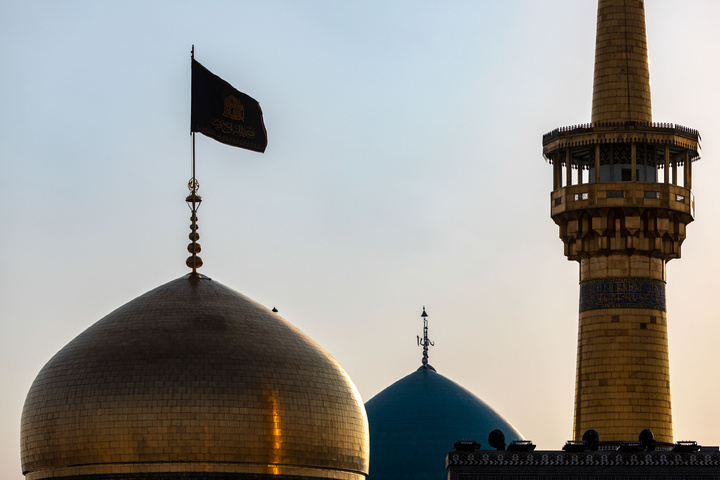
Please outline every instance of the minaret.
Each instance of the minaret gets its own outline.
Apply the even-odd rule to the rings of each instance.
[[[643,0],[599,0],[598,7],[592,115],[592,123],[557,129],[543,136],[543,155],[553,166],[553,190],[551,196],[551,216],[559,228],[567,258],[580,263],[580,293],[574,431],[574,438],[579,441],[586,430],[595,429],[602,441],[634,440],[643,429],[650,428],[658,442],[673,442],[665,289],[667,261],[679,257],[686,226],[694,217],[694,199],[692,193],[692,162],[700,158],[700,137],[697,131],[679,125],[652,123],[649,73]]]

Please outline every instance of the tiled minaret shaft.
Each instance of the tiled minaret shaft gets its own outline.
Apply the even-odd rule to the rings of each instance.
[[[700,157],[700,138],[697,131],[677,125],[652,123],[649,73],[643,0],[599,0],[592,112],[592,123],[556,129],[543,137],[543,155],[553,166],[553,191],[551,195],[551,216],[559,228],[567,258],[580,263],[580,296],[574,428],[574,438],[579,441],[586,430],[595,429],[603,442],[635,440],[643,429],[650,428],[659,442],[673,442],[665,287],[666,261],[679,257],[686,226],[694,217],[694,199],[692,193],[692,162]]]
[[[652,122],[650,82],[646,33],[643,1],[600,0],[598,6],[592,112],[592,123],[603,122],[629,121]]]

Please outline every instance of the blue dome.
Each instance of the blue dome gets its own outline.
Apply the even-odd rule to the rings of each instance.
[[[488,435],[492,430],[499,429],[503,432],[507,443],[524,438],[513,426],[492,408],[472,393],[454,382],[437,373],[430,365],[422,367],[383,390],[365,404],[370,428],[370,464],[368,480],[442,480],[446,478],[445,457],[458,439],[472,439],[481,444],[483,449],[492,449],[488,444]]]

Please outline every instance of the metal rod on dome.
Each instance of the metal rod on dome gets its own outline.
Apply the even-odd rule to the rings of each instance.
[[[192,276],[198,277],[197,269],[201,267],[203,263],[201,258],[197,255],[201,250],[201,246],[197,241],[199,238],[197,220],[197,213],[202,199],[197,193],[199,187],[199,183],[196,178],[196,164],[195,133],[191,128],[192,140],[192,177],[188,183],[188,188],[191,194],[186,197],[186,202],[191,210],[191,223],[190,227],[191,231],[189,238],[192,242],[188,245],[187,249],[191,256],[186,259],[186,265],[192,269]],[[194,59],[194,44],[191,50],[191,58]]]
[[[186,197],[186,201],[192,213],[189,238],[192,242],[188,245],[187,249],[191,256],[187,258],[186,265],[192,269],[192,276],[199,276],[197,269],[201,267],[203,263],[201,258],[197,255],[201,250],[201,246],[197,241],[199,238],[197,220],[197,212],[203,199],[196,193],[199,188],[199,183],[194,176],[188,183],[188,188],[191,193]]]
[[[421,341],[419,336],[417,337],[418,345],[423,346],[423,354],[422,363],[424,367],[428,366],[429,359],[428,348],[430,346],[434,346],[434,342],[430,341],[428,337],[428,322],[427,318],[428,316],[425,310],[425,308],[423,305],[423,311],[421,315],[423,319],[424,324],[423,331],[423,338]]]
[[[193,132],[191,127],[192,141],[192,178],[194,179],[196,178],[195,171],[195,132]],[[191,64],[194,59],[194,43],[191,48]],[[191,68],[192,70],[192,65]]]

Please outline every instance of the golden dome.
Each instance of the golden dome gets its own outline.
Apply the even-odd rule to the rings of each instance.
[[[123,474],[144,474],[143,478],[163,478],[183,472],[203,472],[202,479],[265,478],[269,475],[354,480],[364,479],[368,471],[368,423],[363,404],[355,386],[338,362],[308,337],[268,309],[211,279],[186,276],[165,284],[124,305],[91,326],[56,354],[39,373],[27,396],[22,415],[21,450],[23,471],[28,480],[86,475],[93,479],[124,478]]]

